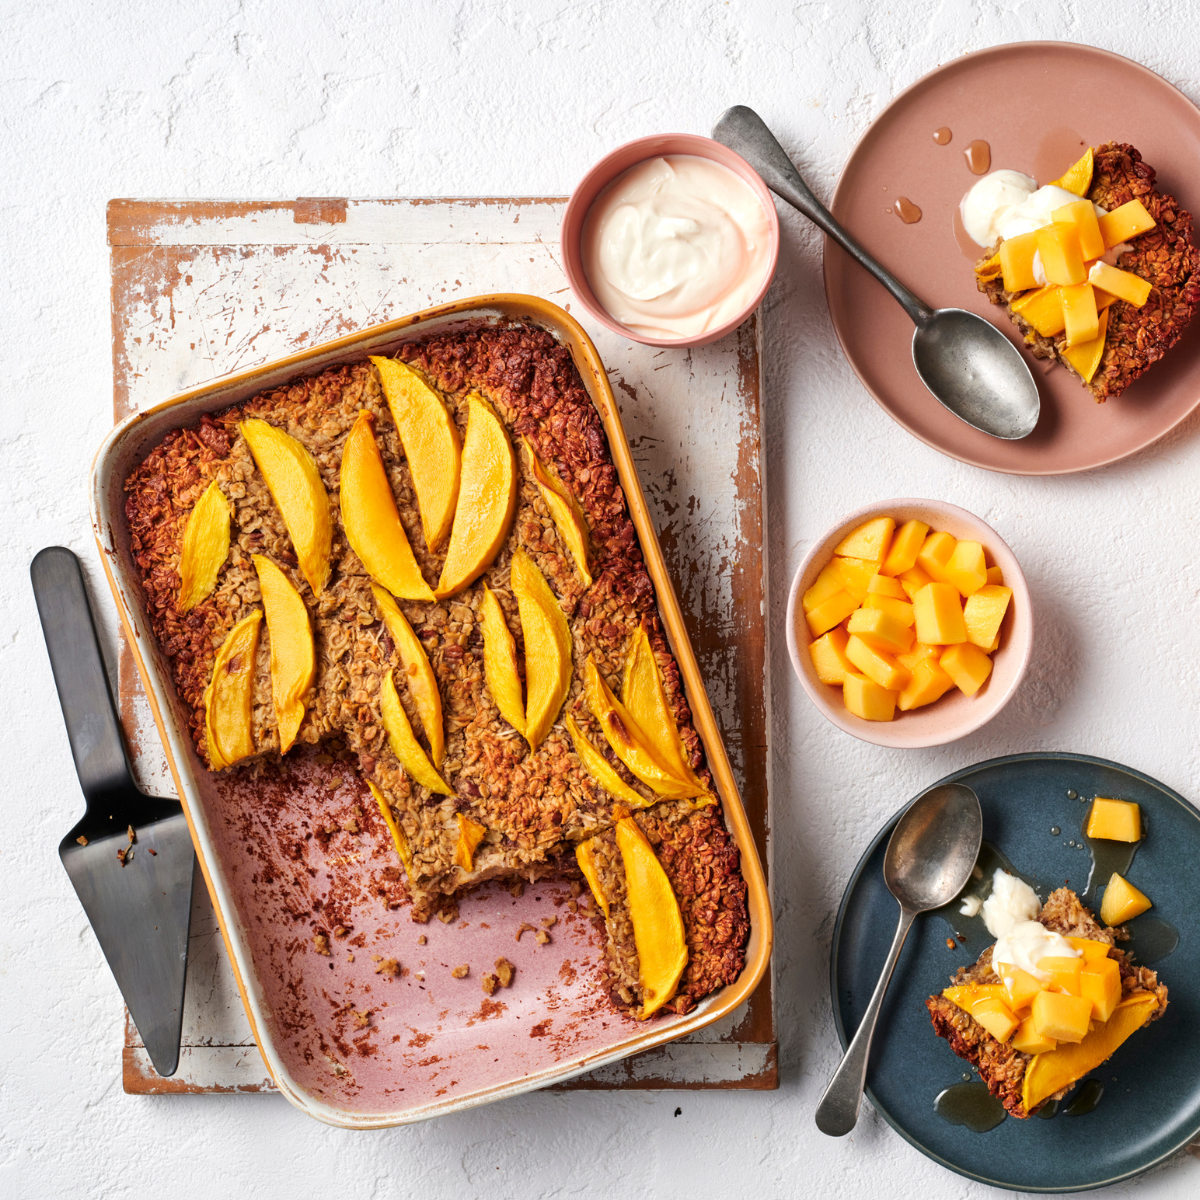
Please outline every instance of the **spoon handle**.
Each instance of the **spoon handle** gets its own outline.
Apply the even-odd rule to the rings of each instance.
[[[861,247],[842,227],[810,191],[783,148],[757,113],[745,106],[738,105],[727,109],[713,128],[713,138],[739,154],[757,172],[769,188],[816,224],[889,291],[919,327],[929,320],[933,311]]]
[[[917,913],[902,908],[901,918],[889,954],[862,1020],[842,1060],[827,1087],[816,1112],[816,1123],[820,1131],[830,1136],[842,1136],[852,1130],[857,1122],[874,1031],[883,999],[898,958]]]

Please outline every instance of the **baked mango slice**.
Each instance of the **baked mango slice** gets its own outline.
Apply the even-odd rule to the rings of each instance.
[[[301,596],[287,575],[270,558],[254,554],[253,559],[262,595],[270,641],[270,668],[273,701],[280,743],[279,754],[285,754],[294,743],[306,712],[306,696],[314,681],[316,670],[313,636],[309,614]]]
[[[395,359],[371,356],[370,360],[376,369],[409,466],[420,512],[427,547],[432,551],[438,550],[449,534],[454,517],[460,484],[461,448],[457,427],[443,400],[415,369]]]
[[[392,837],[395,848],[410,882],[414,877],[413,861],[409,842],[406,835],[396,819],[390,805],[378,787],[372,782],[368,780],[368,786],[376,802]]]
[[[585,769],[599,785],[615,798],[635,807],[649,807],[657,801],[642,796],[623,780],[610,763],[591,742],[573,717],[568,714],[564,721],[576,752]]]
[[[521,679],[518,670],[515,640],[509,628],[501,604],[485,583],[480,608],[484,653],[485,680],[500,713],[516,731],[524,736],[526,723]]]
[[[255,753],[252,729],[252,698],[256,657],[263,612],[256,609],[232,627],[214,659],[212,678],[204,695],[206,739],[210,770],[221,770]]]
[[[673,998],[688,961],[688,953],[682,918],[673,889],[648,839],[632,817],[626,816],[616,822],[616,839],[625,870],[628,907],[639,958],[639,980],[644,997],[639,1019],[647,1019]]]
[[[407,774],[419,784],[436,793],[451,795],[452,791],[432,764],[414,734],[395,687],[393,672],[389,671],[384,677],[381,689],[381,719],[389,741],[389,745]]]
[[[610,913],[610,903],[604,891],[594,854],[593,839],[588,839],[577,844],[575,850],[577,862],[597,903],[607,919]]]
[[[560,481],[553,477],[537,455],[528,439],[524,438],[523,442],[527,455],[531,474],[563,540],[572,556],[585,587],[591,587],[593,580],[588,568],[588,549],[589,541],[586,521],[580,507]]]
[[[473,857],[475,851],[487,832],[486,827],[462,813],[456,814],[459,831],[456,845],[455,864],[468,873],[473,869]]]
[[[468,396],[469,411],[467,429],[462,451],[461,479],[447,554],[436,593],[438,598],[445,598],[463,590],[492,563],[508,535],[516,510],[517,480],[515,457],[503,423],[488,403],[478,393]]]
[[[395,645],[400,658],[403,674],[417,711],[430,748],[433,765],[440,768],[444,754],[444,734],[442,705],[436,677],[423,646],[391,595],[383,588],[373,584],[372,590],[382,615],[385,626]]]
[[[513,555],[510,571],[512,589],[518,603],[524,642],[526,687],[527,693],[524,736],[535,751],[557,717],[569,690],[572,677],[572,640],[566,617],[555,595],[537,567],[524,551],[518,549]]]
[[[316,464],[308,450],[297,440],[264,420],[255,418],[242,422],[239,429],[246,441],[286,526],[298,559],[299,569],[315,595],[319,596],[328,580],[332,545],[332,522],[329,498]]]
[[[1094,169],[1094,157],[1093,150],[1089,147],[1086,151],[1059,179],[1053,180],[1049,186],[1058,186],[1080,197],[1085,197],[1090,188]]]
[[[179,567],[180,589],[177,605],[179,612],[185,613],[208,597],[214,589],[220,572],[228,556],[230,544],[230,507],[215,478],[193,508],[184,529]]]
[[[365,410],[359,414],[344,444],[340,476],[340,502],[342,522],[347,540],[372,579],[397,597],[410,600],[433,601],[433,592],[424,579],[400,519],[395,500],[373,429],[373,416]]]

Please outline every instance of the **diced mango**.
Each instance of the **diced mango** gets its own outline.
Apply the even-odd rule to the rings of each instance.
[[[1003,583],[1003,576],[1001,568],[997,566],[989,566],[987,570],[987,584],[992,585],[999,585]]]
[[[998,1041],[1005,1044],[1020,1025],[1007,1005],[999,999],[980,1000],[971,1010],[972,1017]]]
[[[822,636],[809,644],[809,651],[819,679],[825,684],[838,685],[844,683],[846,673],[855,669],[844,653],[849,634],[840,626],[836,626]]]
[[[913,631],[902,618],[874,607],[864,607],[851,614],[847,627],[850,634],[855,635],[870,647],[888,654],[905,653],[911,649],[914,639]]]
[[[874,609],[888,613],[907,627],[911,627],[915,620],[911,603],[906,599],[902,600],[876,594],[868,594],[864,603],[864,607]]]
[[[925,657],[910,667],[911,678],[899,693],[898,706],[903,712],[932,703],[938,699],[954,686],[953,680],[942,668],[935,657]],[[927,651],[932,648],[924,647]]]
[[[910,651],[896,656],[898,662],[907,669],[912,671],[918,663],[931,658],[936,662],[940,657],[943,647],[927,645],[923,643],[916,642]]]
[[[859,526],[843,539],[834,549],[834,555],[868,560],[878,564],[882,563],[888,551],[896,522],[890,517],[876,517]]]
[[[1007,992],[1002,984],[966,984],[950,986],[944,989],[942,995],[969,1014],[976,1004],[985,999],[997,999],[1006,1002]]]
[[[983,548],[980,542],[969,540],[959,540],[955,546],[953,553],[943,569],[944,581],[953,584],[965,598],[971,596],[986,584],[986,574],[987,570]]]
[[[1012,595],[1012,589],[989,582],[968,598],[964,606],[964,620],[968,641],[985,650],[989,650],[997,638]]]
[[[895,691],[882,688],[878,684],[862,675],[851,674],[846,677],[843,689],[844,701],[847,710],[864,720],[877,721],[889,721],[894,718],[896,697]]]
[[[1008,993],[1010,1007],[1015,1011],[1028,1007],[1039,992],[1044,990],[1041,982],[1029,973],[1010,964],[1002,964],[1001,976]]]
[[[936,582],[944,582],[943,570],[953,553],[957,540],[947,532],[934,532],[927,537],[918,553],[916,565],[920,567]]]
[[[1046,279],[1049,284],[1066,285],[1082,283],[1086,278],[1087,272],[1075,225],[1059,222],[1053,222],[1036,230],[1038,250]]]
[[[1123,924],[1152,907],[1151,900],[1116,872],[1114,872],[1105,890],[1101,906],[1101,918],[1109,927]]]
[[[1155,227],[1156,223],[1139,199],[1134,199],[1099,218],[1099,226],[1104,239],[1106,249],[1110,249]]]
[[[1091,1001],[1093,1008],[1092,1019],[1101,1022],[1107,1022],[1122,998],[1122,985],[1118,963],[1114,958],[1104,957],[1084,964],[1080,972],[1080,995]]]
[[[1150,282],[1137,275],[1102,262],[1095,262],[1089,270],[1088,282],[1100,289],[1139,308],[1143,306],[1148,298],[1153,286]]]
[[[917,555],[927,535],[929,526],[923,522],[914,519],[906,522],[897,529],[886,557],[880,569],[884,576],[898,576],[911,569],[915,564]]]
[[[1035,288],[1039,285],[1033,269],[1033,259],[1038,250],[1038,242],[1035,231],[1006,239],[1000,246],[998,253],[1003,279],[1004,290],[1010,292],[1019,292]]]
[[[1058,179],[1051,182],[1050,186],[1058,186],[1078,196],[1084,197],[1090,189],[1094,166],[1094,159],[1093,150],[1089,147],[1083,155]]]
[[[966,696],[973,696],[984,685],[992,670],[992,661],[988,654],[972,643],[965,642],[951,646],[941,655],[940,664],[958,687]]]
[[[1011,1039],[1011,1044],[1013,1048],[1025,1054],[1036,1055],[1054,1050],[1058,1043],[1053,1039],[1036,1032],[1033,1026],[1033,1019],[1030,1015],[1021,1022]]]
[[[858,602],[848,592],[840,591],[835,593],[806,614],[806,621],[813,638],[820,636],[844,620],[858,608]]]
[[[1037,967],[1039,971],[1046,973],[1049,977],[1046,981],[1047,987],[1060,990],[1074,996],[1080,995],[1080,972],[1084,962],[1082,956],[1046,956],[1038,960]]]
[[[842,578],[844,590],[854,597],[860,605],[864,599],[871,579],[877,572],[879,564],[873,561],[850,557],[837,557],[832,562]]]
[[[1088,837],[1132,843],[1140,841],[1142,836],[1140,809],[1138,803],[1097,797],[1093,802],[1088,819],[1086,832]]]
[[[881,573],[873,576],[868,585],[868,595],[877,595],[904,600],[908,598],[903,586],[900,581]]]
[[[918,590],[934,580],[922,567],[914,566],[900,575],[900,581],[911,601]]]
[[[1095,340],[1099,333],[1099,321],[1094,294],[1090,283],[1084,282],[1062,286],[1060,290],[1065,322],[1065,338],[1068,347],[1075,347]]]
[[[1084,938],[1068,937],[1068,942],[1081,953],[1085,965],[1092,962],[1107,958],[1111,948],[1108,943]]]
[[[974,269],[978,279],[987,281],[998,277],[1001,273],[999,251],[989,257],[976,263]]]
[[[1090,382],[1099,366],[1102,359],[1107,336],[1108,312],[1106,308],[1099,312],[1097,336],[1093,339],[1073,346],[1069,345],[1062,352],[1063,357],[1085,383]],[[1100,293],[1096,293],[1098,311]]]
[[[1014,313],[1020,316],[1042,336],[1054,337],[1066,328],[1059,286],[1050,284],[1034,292],[1029,292],[1012,302],[1011,308]]]
[[[967,637],[960,594],[952,584],[934,581],[918,591],[913,600],[917,641],[927,644],[950,645],[966,642]]]
[[[1118,298],[1093,284],[1093,290],[1095,294],[1095,301],[1098,312],[1102,312],[1112,304]]]
[[[812,585],[803,593],[802,600],[803,611],[807,613],[818,607],[837,592],[846,590],[842,575],[834,561],[823,568]]]
[[[1092,1002],[1084,998],[1057,992],[1041,991],[1033,1000],[1031,1008],[1032,1029],[1036,1033],[1059,1042],[1077,1043],[1082,1041],[1089,1031],[1092,1012]]]
[[[1074,225],[1077,235],[1083,259],[1088,261],[1100,258],[1106,249],[1097,219],[1095,207],[1089,200],[1081,199],[1058,208],[1051,213],[1053,221]]]
[[[905,686],[909,679],[909,672],[899,665],[891,655],[868,644],[853,633],[848,640],[845,651],[847,659],[865,676],[882,688],[890,692],[894,692]]]

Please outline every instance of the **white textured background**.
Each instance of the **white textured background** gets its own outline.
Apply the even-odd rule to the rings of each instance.
[[[112,421],[105,203],[110,196],[211,197],[565,194],[594,159],[623,140],[665,130],[705,132],[727,103],[748,102],[768,119],[823,197],[864,126],[903,86],[958,54],[1005,41],[1061,37],[1134,56],[1200,101],[1196,3],[837,3],[600,1],[339,3],[333,0],[65,3],[0,2],[0,204],[3,212],[0,353],[0,741],[0,1196],[420,1196],[507,1195],[976,1197],[991,1192],[934,1167],[867,1111],[853,1137],[833,1142],[816,1134],[811,1111],[835,1059],[826,970],[829,929],[847,872],[884,817],[923,785],[979,758],[1038,748],[1092,752],[1137,766],[1195,799],[1200,793],[1195,472],[1200,465],[1200,419],[1122,466],[1057,480],[1000,477],[951,462],[902,433],[869,399],[839,354],[824,306],[818,237],[796,217],[784,215],[784,248],[767,318],[777,989],[783,1085],[777,1093],[541,1094],[418,1127],[359,1135],[316,1126],[276,1097],[126,1097],[119,1084],[120,998],[53,850],[82,807],[28,585],[27,562],[43,544],[69,544],[93,567],[83,484],[92,453]],[[815,714],[791,674],[780,628],[790,576],[809,543],[843,511],[886,495],[939,495],[982,515],[1009,540],[1030,578],[1039,626],[1034,666],[1019,696],[993,725],[949,748],[896,755],[842,736]],[[1196,1196],[1200,1163],[1184,1156],[1116,1194]]]

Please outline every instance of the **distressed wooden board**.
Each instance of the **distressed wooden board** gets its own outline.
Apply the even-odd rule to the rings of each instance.
[[[204,202],[112,201],[107,212],[112,278],[114,413],[117,420],[195,384],[448,299],[500,291],[538,294],[573,307],[556,254],[562,199],[352,201],[316,197],[288,202]],[[757,317],[719,344],[694,350],[643,347],[617,337],[577,313],[598,347],[620,405],[638,469],[763,860],[769,872],[765,583],[760,427],[761,343]],[[274,1090],[249,1029],[208,896],[196,881],[180,1068],[170,1080],[156,1075],[126,1013],[123,1064],[126,1092],[261,1092]],[[568,1088],[774,1088],[778,1082],[771,973],[746,1005],[700,1033],[564,1084]],[[154,794],[173,795],[173,786],[131,657],[121,646],[120,702],[140,784]]]

